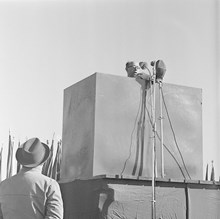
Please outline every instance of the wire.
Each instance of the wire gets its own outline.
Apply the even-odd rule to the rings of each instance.
[[[173,158],[180,170],[184,178],[186,179],[185,175],[178,161],[166,145],[163,143],[163,145],[168,152]],[[150,123],[153,128],[153,122],[152,122],[150,114],[147,108],[146,109],[150,122]],[[157,137],[161,142],[161,140],[157,131],[156,132]],[[152,98],[150,98],[151,100],[151,110],[152,108]],[[151,89],[152,87],[150,82],[150,84],[150,91]],[[152,91],[150,94],[150,97],[152,97]]]
[[[121,176],[124,173],[127,163],[131,156],[131,151],[133,139],[133,137],[137,122],[139,113],[140,113],[141,103],[141,94],[140,95],[139,106],[137,114],[135,119],[134,126],[133,130],[132,130],[129,149],[129,154],[126,160],[125,160],[123,168],[121,172]],[[169,116],[166,104],[164,99],[163,90],[162,92],[162,96],[164,104],[166,111],[170,124],[174,137],[175,141],[176,144],[182,160],[184,165],[184,167],[190,179],[192,179],[191,178],[187,170],[186,166],[179,148],[177,143],[174,131],[172,127],[171,121]],[[183,170],[178,161],[176,158],[165,144],[163,144],[163,145],[167,151],[171,156],[174,160],[179,168],[184,178],[186,179],[186,177]],[[152,122],[150,114],[146,106],[145,109],[147,112],[151,126],[152,126]],[[156,135],[159,140],[161,140],[157,131],[156,130]],[[151,82],[150,84],[150,91],[151,89]],[[152,94],[153,93],[150,93],[150,97]],[[141,88],[140,91],[141,92]]]
[[[175,143],[180,155],[182,161],[185,169],[189,178],[191,179],[191,178],[188,171],[186,167],[186,165],[184,161],[183,157],[177,142],[175,133],[173,128],[172,125],[170,117],[168,111],[164,97],[163,91],[162,87],[161,89],[162,97],[165,108],[169,122],[173,135]]]
[[[139,106],[137,114],[135,119],[134,126],[134,127],[131,134],[130,142],[129,151],[129,155],[125,161],[124,164],[123,168],[120,175],[122,175],[126,167],[127,163],[131,156],[131,150],[133,137],[137,122],[139,113],[140,112],[141,104],[141,87],[140,89],[140,93]]]
[[[185,175],[178,161],[172,153],[167,146],[163,143],[163,145],[170,155],[171,155],[178,166],[184,178],[186,179]],[[146,109],[146,110],[148,114],[148,116],[150,120],[151,126],[152,124],[153,126],[152,121],[150,118],[150,114],[147,108]],[[157,137],[161,142],[161,140],[157,131],[156,132]]]

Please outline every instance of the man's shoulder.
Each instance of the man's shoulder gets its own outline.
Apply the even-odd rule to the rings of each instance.
[[[56,180],[43,174],[41,174],[41,177],[46,181],[52,184],[56,183],[55,184],[58,182]]]
[[[12,176],[4,179],[4,180],[0,182],[0,185],[10,183],[8,182],[12,181],[15,177],[16,179],[18,174],[16,174]]]
[[[32,180],[36,182],[36,183],[39,182],[39,183],[41,182],[45,182],[48,186],[53,185],[57,185],[58,183],[56,180],[41,173],[33,173],[33,175],[28,177],[31,179],[29,180]]]
[[[0,182],[0,189],[2,187],[10,181],[9,177],[8,179],[7,177],[6,179]]]
[[[3,192],[7,190],[11,185],[15,184],[16,185],[15,181],[16,183],[17,174],[11,177],[7,178],[0,182],[0,192],[2,192],[3,190]]]

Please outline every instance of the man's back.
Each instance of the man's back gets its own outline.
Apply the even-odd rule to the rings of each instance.
[[[34,168],[24,168],[16,175],[4,181],[0,184],[0,201],[1,207],[0,218],[9,219],[33,219],[31,218],[40,219],[59,219],[63,218],[63,204],[58,183],[54,180],[41,174],[41,168],[36,167]]]

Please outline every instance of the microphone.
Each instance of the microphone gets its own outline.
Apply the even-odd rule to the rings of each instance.
[[[139,65],[143,71],[142,73],[137,74],[138,77],[144,80],[150,80],[151,76],[150,78],[150,75],[145,73],[145,70],[148,70],[148,66],[147,62],[139,62]]]
[[[142,70],[143,68],[143,70],[148,68],[147,62],[139,62],[139,66],[140,66]]]
[[[151,66],[154,66],[156,62],[157,61],[151,61],[150,65],[151,63]]]
[[[166,71],[166,67],[164,62],[161,60],[157,60],[155,65],[156,75],[156,80],[161,81],[162,81]]]

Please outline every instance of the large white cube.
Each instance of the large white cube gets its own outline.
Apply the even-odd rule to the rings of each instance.
[[[142,134],[144,137],[144,146],[143,151],[140,146],[137,154],[138,144],[137,134],[141,112],[140,110],[143,94],[143,81],[138,81],[132,78],[99,73],[96,73],[69,87],[64,90],[63,125],[63,145],[61,175],[61,181],[71,181],[75,179],[86,179],[98,175],[105,174],[134,175],[138,176],[140,168],[144,168],[140,176],[152,177],[152,147],[153,143],[152,120],[152,90],[148,86],[146,97],[145,122],[145,128]],[[178,179],[189,178],[187,171],[192,179],[202,179],[202,112],[202,91],[201,89],[163,83],[163,90],[164,102],[162,108],[163,114],[164,145],[164,169],[166,178],[174,178]],[[156,114],[157,128],[156,140],[157,176],[161,177],[161,148],[159,139],[160,133],[160,114],[159,93],[158,84],[156,84],[156,105],[155,110]],[[141,165],[141,159],[144,161]]]

